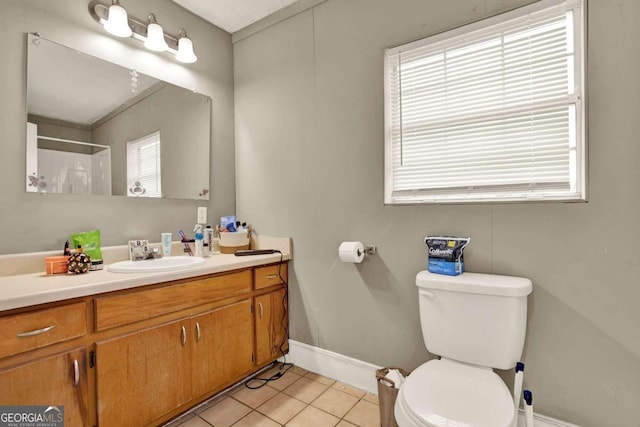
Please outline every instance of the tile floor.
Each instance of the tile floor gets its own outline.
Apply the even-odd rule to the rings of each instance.
[[[277,380],[268,382],[266,386],[253,390],[241,385],[205,404],[164,427],[276,427],[280,426],[297,427],[380,427],[380,422],[377,396],[294,366]],[[277,366],[257,376],[266,379],[278,371]],[[253,382],[254,387],[260,383]]]

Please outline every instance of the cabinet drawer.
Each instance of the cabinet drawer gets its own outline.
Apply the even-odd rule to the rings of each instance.
[[[281,275],[286,281],[287,277],[287,263],[283,263],[280,265],[274,265],[263,267],[257,268],[254,270],[255,278],[255,289],[260,289],[279,284],[283,282],[280,277]],[[279,267],[280,269],[280,275],[279,272]]]
[[[86,317],[87,311],[85,302],[81,302],[48,309],[38,310],[0,318],[0,358],[57,343],[87,334],[87,322]]]
[[[96,298],[96,327],[98,331],[135,322],[170,313],[251,291],[251,270],[235,273],[147,290],[143,290],[121,295],[100,298]]]

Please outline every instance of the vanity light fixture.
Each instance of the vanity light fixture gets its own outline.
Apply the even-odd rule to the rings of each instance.
[[[126,10],[120,4],[119,0],[112,0],[112,5],[106,5],[98,1],[91,1],[88,6],[89,12],[95,21],[103,25],[109,33],[119,37],[131,37],[142,42],[148,49],[159,52],[168,52],[175,55],[176,60],[185,63],[192,63],[198,61],[193,49],[193,42],[187,37],[185,29],[180,29],[177,37],[167,33],[163,29],[157,22],[154,14],[150,13],[146,21],[128,15]]]

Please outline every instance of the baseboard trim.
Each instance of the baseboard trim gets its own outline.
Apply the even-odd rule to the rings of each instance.
[[[375,377],[375,371],[380,368],[379,366],[327,350],[289,339],[289,354],[286,360],[302,368],[366,391],[377,395],[377,383]],[[581,427],[576,425],[538,414],[534,414],[534,427]],[[524,414],[520,410],[518,426],[525,427]]]
[[[534,427],[581,427],[581,426],[563,421],[546,416],[540,414],[534,413]],[[520,408],[518,419],[518,427],[525,427],[524,411]]]
[[[377,395],[377,383],[375,377],[375,372],[379,367],[370,363],[356,359],[340,354],[293,340],[289,340],[289,353],[288,357],[293,364],[302,368],[339,381],[352,386],[369,392]]]

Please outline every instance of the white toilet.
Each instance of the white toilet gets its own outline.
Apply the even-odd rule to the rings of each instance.
[[[419,310],[424,341],[430,353],[440,355],[441,359],[428,361],[413,371],[399,390],[395,406],[395,416],[399,427],[510,427],[515,415],[514,400],[505,384],[491,368],[512,369],[521,356],[524,344],[527,313],[527,297],[532,291],[531,281],[524,278],[474,273],[464,273],[458,276],[439,275],[423,271],[417,274],[416,283],[419,288]]]

